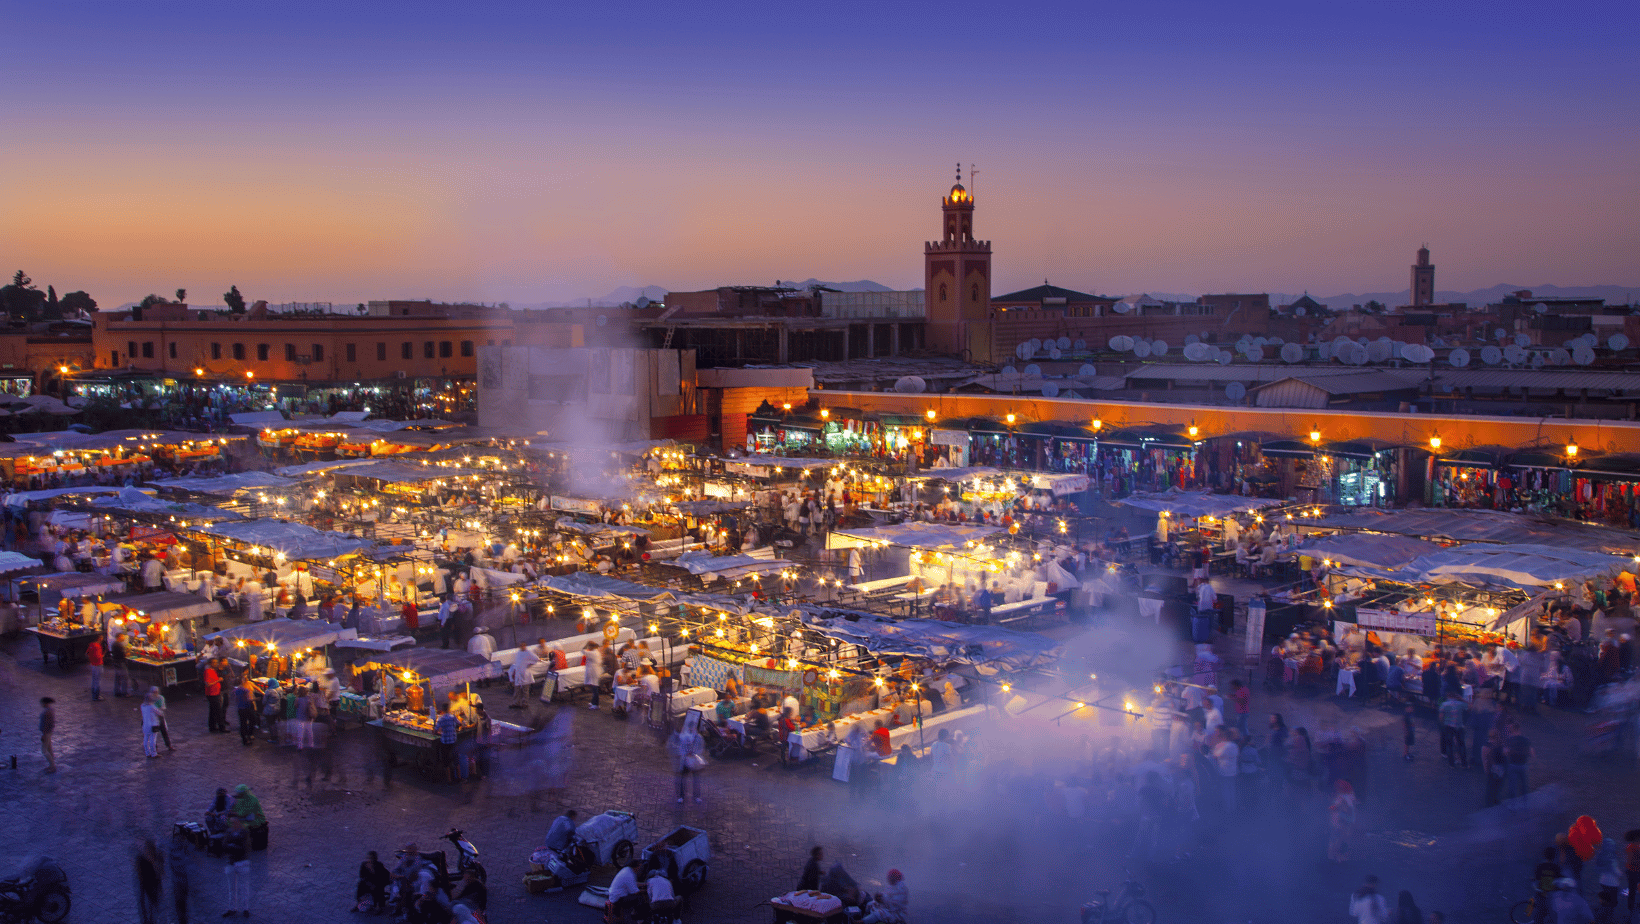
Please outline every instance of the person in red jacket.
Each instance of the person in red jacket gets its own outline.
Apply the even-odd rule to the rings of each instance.
[[[407,600],[402,604],[401,613],[406,633],[413,636],[419,628],[419,614],[415,604]]]
[[[86,650],[86,656],[91,672],[91,701],[101,701],[100,688],[103,673],[104,657],[104,651],[101,639],[96,637]]]

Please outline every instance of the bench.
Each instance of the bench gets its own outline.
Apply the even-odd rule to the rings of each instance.
[[[915,575],[908,574],[896,577],[845,585],[846,589],[857,594],[867,595],[879,593],[909,584]]]

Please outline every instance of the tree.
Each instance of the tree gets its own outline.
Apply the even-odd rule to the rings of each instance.
[[[175,290],[175,299],[177,303],[186,303],[187,293],[186,288],[179,288]]]
[[[60,308],[65,315],[83,312],[88,314],[97,310],[97,302],[84,291],[76,291],[65,294],[60,301]]]
[[[246,310],[246,302],[244,298],[237,288],[237,285],[232,285],[229,291],[223,294],[223,300],[233,314],[243,314]]]
[[[9,316],[15,319],[34,320],[41,315],[48,296],[33,286],[31,278],[24,272],[20,270],[14,274],[11,284],[0,288],[0,305]]]
[[[1365,306],[1366,310],[1375,314],[1381,314],[1387,309],[1383,303],[1376,300],[1369,300]]]
[[[138,308],[143,309],[157,305],[162,305],[168,303],[166,299],[156,294],[150,293],[139,302]]]

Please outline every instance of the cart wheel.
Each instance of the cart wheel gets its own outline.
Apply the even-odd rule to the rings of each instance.
[[[610,851],[611,864],[615,866],[625,866],[633,857],[633,844],[625,839],[616,843]]]
[[[699,860],[694,860],[687,864],[681,874],[681,879],[684,886],[691,891],[698,889],[705,884],[707,877],[707,864]]]
[[[57,924],[67,918],[71,904],[71,899],[67,891],[59,888],[53,888],[42,896],[36,915],[38,919],[46,924]]]
[[[719,760],[723,760],[728,750],[728,745],[720,740],[715,739],[712,744],[708,747],[708,753],[714,759]]]

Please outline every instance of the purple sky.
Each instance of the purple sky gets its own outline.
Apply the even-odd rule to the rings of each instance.
[[[658,284],[681,289],[813,277],[921,285],[921,242],[939,233],[938,204],[957,160],[978,163],[976,232],[994,242],[998,292],[1043,280],[1101,293],[1234,291],[1335,292],[1402,289],[1417,245],[1431,244],[1443,290],[1510,284],[1633,284],[1636,280],[1640,78],[1626,61],[1640,16],[1636,3],[1461,4],[1377,3],[652,5],[466,4],[11,4],[0,107],[10,130],[0,136],[0,255],[61,292],[83,287],[108,306],[185,286],[203,303],[235,283],[252,299],[353,301],[391,297],[535,301],[601,294],[619,285]]]

